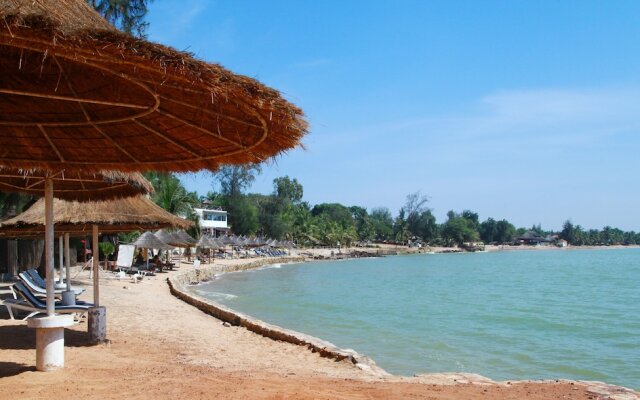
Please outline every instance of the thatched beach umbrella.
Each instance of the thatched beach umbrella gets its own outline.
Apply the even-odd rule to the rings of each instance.
[[[89,201],[83,202],[54,199],[53,204],[54,221],[56,232],[65,236],[65,257],[67,261],[67,290],[70,290],[70,261],[68,240],[70,236],[85,236],[92,233],[93,226],[97,226],[101,233],[114,233],[149,230],[167,227],[176,228],[189,228],[193,222],[178,217],[166,211],[144,196],[136,196],[103,201]],[[15,217],[0,223],[0,237],[13,237],[32,238],[41,237],[45,229],[45,199],[40,199],[27,210]],[[94,286],[94,303],[99,304],[99,296],[98,292]]]
[[[21,168],[39,167],[55,173],[64,170],[177,171],[216,170],[220,165],[259,162],[296,146],[308,129],[301,110],[282,98],[278,92],[250,78],[234,74],[218,65],[196,60],[191,55],[160,45],[132,37],[113,28],[83,0],[0,0],[0,144],[0,165]],[[47,176],[45,183],[48,200],[52,198],[53,184]],[[49,243],[52,247],[53,234],[51,230]]]
[[[145,232],[140,236],[139,236],[133,244],[137,247],[141,248],[152,249],[156,249],[167,250],[171,248],[172,246],[163,242],[159,239],[151,232]]]
[[[281,97],[278,92],[253,79],[232,73],[219,65],[200,61],[185,53],[122,33],[107,23],[83,0],[0,0],[0,133],[0,165],[30,168],[36,165],[54,170],[89,169],[179,171],[214,170],[222,165],[260,162],[296,146],[308,128],[301,110]]]
[[[184,245],[180,239],[174,234],[163,229],[155,232],[154,235],[161,241],[173,247],[181,247]]]
[[[195,246],[197,242],[197,240],[196,240],[190,236],[187,232],[183,230],[178,230],[175,234],[177,238],[178,238],[184,243],[190,246]]]
[[[52,173],[39,169],[31,169],[25,170],[3,167],[0,170],[0,190],[7,192],[20,192],[39,196],[46,195],[46,181],[58,187],[54,194],[49,193],[57,198],[71,200],[110,199],[116,197],[150,193],[154,190],[150,183],[139,173],[131,173],[114,171],[84,172],[77,171],[67,173],[63,171]],[[45,233],[47,269],[46,268],[47,286],[53,287],[53,232],[52,225],[49,233],[45,230],[48,209],[46,199],[40,199],[38,207],[34,208],[28,215],[33,223],[31,227],[37,226],[34,231],[40,234]],[[47,314],[52,316],[54,311],[53,290],[47,296]],[[70,291],[70,283],[67,279],[67,290]],[[68,249],[68,235],[65,240]],[[0,226],[8,223],[4,221]],[[67,251],[67,260],[69,260],[69,255]],[[97,249],[96,243],[93,250]]]
[[[189,228],[193,223],[170,213],[157,205],[145,196],[130,197],[104,201],[79,202],[54,199],[53,204],[55,229],[57,233],[69,234],[73,236],[84,236],[90,233],[93,225],[98,225],[100,232],[105,233],[113,233],[154,230],[161,228]],[[44,213],[45,207],[44,200],[40,199],[27,210],[13,218],[0,222],[0,237],[21,237],[25,238],[40,237],[44,231],[45,220]]]
[[[152,232],[144,232],[133,244],[138,248],[152,249],[165,250],[170,250],[173,246],[162,241]],[[148,269],[149,262],[147,257],[146,263]]]
[[[205,235],[202,235],[196,244],[196,247],[208,250],[209,262],[211,262],[211,250],[220,248],[220,246],[214,239],[209,237]]]
[[[156,232],[154,234],[158,239],[172,247],[180,247],[182,248],[190,246],[182,240],[175,232],[169,232],[163,229]],[[181,258],[181,253],[179,253],[179,261]],[[167,261],[169,258],[167,255]],[[179,263],[180,265],[180,260]]]
[[[72,200],[104,199],[152,192],[152,186],[138,173],[77,171],[68,173],[64,171],[52,172],[40,168],[24,169],[2,167],[0,171],[0,186],[6,191],[27,193],[33,195],[44,195],[41,208],[44,222],[47,296],[46,301],[47,320],[29,320],[29,325],[38,329],[37,338],[37,369],[42,370],[51,370],[63,365],[64,355],[63,347],[64,339],[64,327],[74,322],[67,316],[55,319],[54,286],[54,226],[53,217],[54,183],[61,188],[54,196]],[[64,245],[60,239],[60,267],[62,275],[63,249],[67,260],[67,291],[62,293],[63,304],[75,304],[75,297],[71,289],[69,277],[70,264],[69,243],[69,234],[64,235]],[[92,227],[93,232],[94,274],[94,304],[98,308],[98,264],[97,225]],[[90,318],[90,331],[92,326]]]

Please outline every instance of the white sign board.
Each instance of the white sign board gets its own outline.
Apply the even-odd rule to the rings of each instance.
[[[135,250],[135,245],[118,245],[118,250],[117,267],[123,267],[130,268],[132,264]]]

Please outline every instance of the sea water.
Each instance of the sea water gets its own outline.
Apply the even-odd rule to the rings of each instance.
[[[353,349],[372,358],[381,367],[393,374],[410,375],[419,373],[460,371],[478,373],[497,380],[564,378],[602,381],[640,389],[640,249],[562,250],[397,256],[383,258],[285,265],[257,270],[224,274],[214,281],[193,288],[199,293],[227,306],[265,321],[328,340],[339,347]]]

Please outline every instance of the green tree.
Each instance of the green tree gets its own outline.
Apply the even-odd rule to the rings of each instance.
[[[151,182],[155,190],[152,196],[152,200],[161,207],[172,214],[187,218],[192,217],[194,207],[200,202],[195,192],[188,192],[178,177],[171,173],[150,172],[152,173],[145,173],[145,177]]]
[[[239,196],[234,201],[227,204],[226,207],[228,211],[228,220],[234,233],[240,235],[253,235],[259,230],[258,208],[248,200],[247,196]]]
[[[464,210],[461,215],[461,217],[467,220],[473,228],[474,230],[479,231],[480,224],[479,222],[479,218],[478,214],[472,211],[468,210]]]
[[[354,222],[357,235],[360,240],[370,240],[375,238],[375,232],[373,224],[367,212],[366,208],[358,206],[352,206],[350,208]]]
[[[250,165],[234,166],[225,166],[215,173],[214,174],[214,178],[219,182],[221,189],[221,195],[227,197],[227,199],[234,199],[242,195],[245,189],[251,185],[255,179],[255,177],[261,173],[261,167],[257,164],[248,164]]]
[[[158,205],[167,211],[173,214],[189,220],[193,222],[192,227],[187,232],[194,237],[200,237],[200,231],[199,218],[194,209],[200,202],[196,192],[188,192],[178,177],[172,173],[156,172],[148,172],[143,175],[153,184],[154,192],[151,198]]]
[[[494,239],[498,244],[502,244],[509,243],[513,242],[513,240],[516,234],[516,229],[514,225],[503,219],[503,220],[496,222],[496,233]]]
[[[148,27],[148,23],[144,21],[147,11],[148,4],[153,0],[87,0],[89,4],[105,17],[106,20],[119,29],[127,33],[140,37],[146,37],[145,31]]]
[[[421,233],[420,218],[423,213],[429,209],[425,206],[428,202],[428,197],[422,195],[419,191],[407,195],[405,204],[403,207],[403,211],[406,221],[406,229],[414,236],[422,236]]]
[[[323,203],[314,206],[311,211],[312,215],[315,217],[323,216],[327,218],[331,221],[335,222],[345,229],[352,227],[354,223],[351,211],[348,207],[338,203]]]
[[[409,230],[407,221],[406,216],[406,212],[404,208],[401,208],[398,215],[394,221],[393,228],[393,239],[397,242],[404,244],[406,244],[411,236],[411,232]]]
[[[295,178],[291,179],[287,176],[275,178],[273,182],[274,186],[274,194],[277,198],[288,202],[293,204],[298,203],[302,200],[303,194],[303,186]]]
[[[469,216],[465,217],[463,215],[459,215],[452,211],[448,212],[448,219],[442,227],[442,236],[446,243],[450,245],[455,244],[460,245],[467,242],[474,242],[479,240],[479,234],[474,223],[474,218]]]
[[[575,231],[575,229],[573,223],[569,220],[568,220],[564,222],[562,231],[560,233],[560,237],[565,240],[570,244],[574,244],[576,240]]]
[[[374,238],[379,241],[390,240],[392,236],[393,232],[393,220],[392,216],[390,212],[386,207],[382,207],[372,209],[370,216],[370,219],[374,233]]]
[[[422,238],[425,242],[430,243],[434,242],[437,238],[439,233],[438,229],[438,225],[435,217],[428,208],[420,213],[414,227],[415,231],[414,234]]]
[[[481,240],[485,243],[492,243],[497,242],[497,222],[492,218],[488,218],[487,220],[481,223],[479,231]]]
[[[259,228],[259,216],[257,204],[251,202],[243,192],[255,179],[255,176],[261,172],[261,167],[257,164],[249,164],[251,165],[233,166],[225,166],[215,173],[214,178],[220,183],[220,202],[228,210],[228,222],[233,232],[237,234],[247,235],[256,233]]]

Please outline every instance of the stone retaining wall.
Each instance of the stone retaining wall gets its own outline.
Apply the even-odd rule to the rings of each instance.
[[[270,324],[247,315],[240,313],[206,298],[196,295],[188,290],[186,286],[210,280],[217,274],[221,273],[254,269],[267,265],[306,261],[304,257],[283,257],[279,258],[260,259],[236,266],[208,266],[190,270],[167,279],[172,294],[185,302],[194,306],[204,312],[230,324],[243,327],[251,331],[274,340],[282,341],[306,347],[322,356],[340,361],[345,360],[351,362],[359,368],[378,376],[389,376],[387,372],[380,368],[370,359],[352,350],[341,349],[330,343],[315,337]]]

